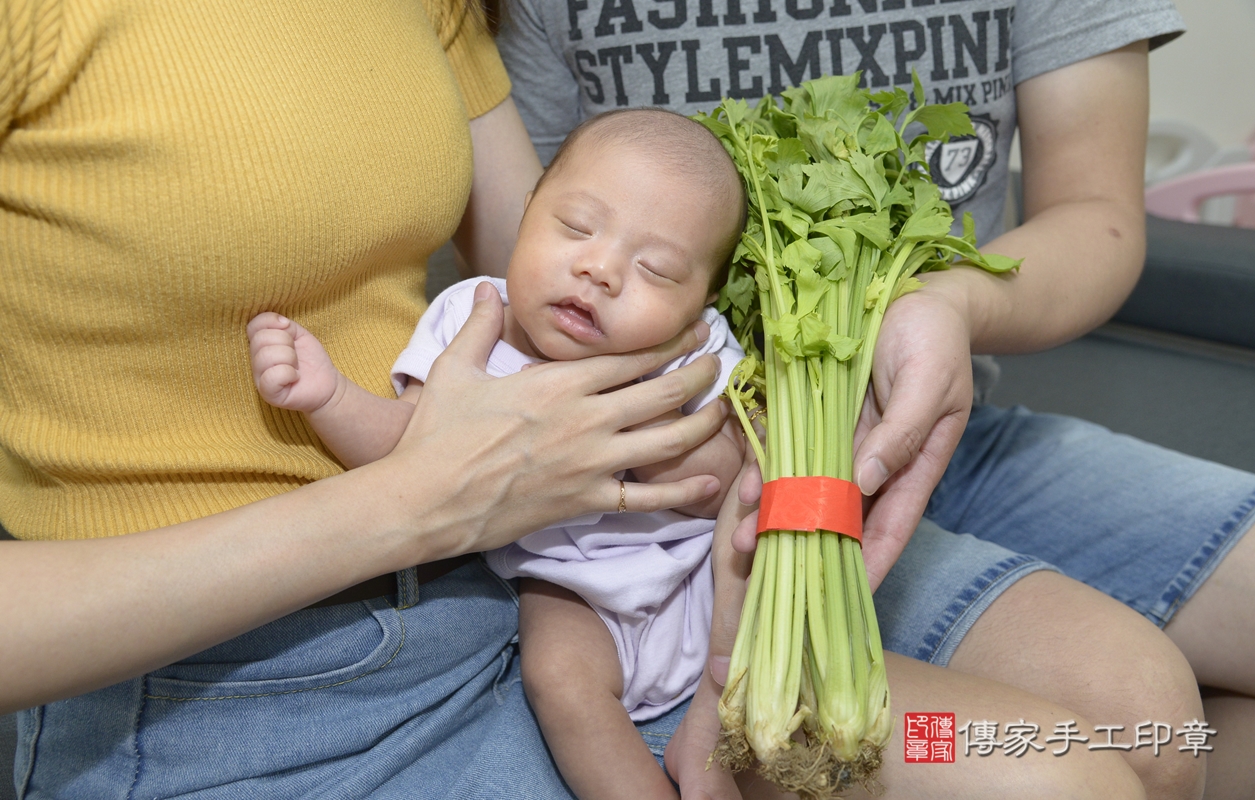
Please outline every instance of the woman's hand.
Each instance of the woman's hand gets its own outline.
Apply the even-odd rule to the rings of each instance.
[[[405,496],[422,486],[423,527],[442,533],[435,558],[496,547],[555,522],[595,511],[614,511],[620,504],[620,482],[613,477],[616,472],[678,456],[708,439],[724,423],[724,405],[713,402],[694,414],[663,425],[630,431],[624,430],[680,406],[715,379],[718,363],[711,357],[646,382],[617,389],[695,347],[709,329],[701,322],[666,344],[635,353],[542,364],[504,378],[492,378],[483,370],[486,359],[500,332],[503,312],[500,297],[489,283],[478,286],[471,317],[432,368],[407,431],[391,455],[377,463],[404,480],[393,479],[404,516],[396,520],[398,533],[416,522],[406,512]],[[623,499],[632,511],[650,511],[698,502],[718,491],[720,482],[712,476],[699,475],[675,482],[625,485]]]

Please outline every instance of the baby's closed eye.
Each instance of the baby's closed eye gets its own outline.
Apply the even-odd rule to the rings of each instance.
[[[585,221],[577,218],[565,217],[557,217],[558,222],[572,234],[581,237],[587,237],[592,235],[592,226]]]
[[[665,265],[659,265],[654,262],[638,261],[638,265],[651,277],[670,283],[677,283],[681,282],[681,278],[677,276],[677,270],[673,267]]]

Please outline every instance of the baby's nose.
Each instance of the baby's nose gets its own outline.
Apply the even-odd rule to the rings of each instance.
[[[622,283],[622,273],[623,267],[615,256],[609,253],[601,253],[596,257],[590,258],[580,263],[577,268],[578,275],[610,293],[617,293]]]

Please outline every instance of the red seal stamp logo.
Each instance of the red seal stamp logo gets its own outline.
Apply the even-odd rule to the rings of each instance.
[[[918,712],[904,714],[905,732],[905,762],[910,763],[953,763],[955,759],[955,714],[940,712]]]

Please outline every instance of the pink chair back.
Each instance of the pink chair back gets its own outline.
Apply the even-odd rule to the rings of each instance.
[[[1251,228],[1255,229],[1255,192],[1237,198],[1235,204],[1234,225],[1238,227]],[[1255,130],[1246,142],[1251,153],[1253,162],[1255,162]]]
[[[1199,222],[1199,206],[1210,197],[1228,195],[1240,195],[1235,204],[1234,226],[1255,228],[1255,163],[1249,162],[1216,168],[1186,175],[1149,188],[1146,192],[1146,208],[1149,213],[1170,219],[1189,222]]]
[[[1255,228],[1255,133],[1247,143],[1252,152],[1252,161],[1195,172],[1152,186],[1146,190],[1146,210],[1153,215],[1185,222],[1200,222],[1199,206],[1210,197],[1234,195],[1234,227]]]

